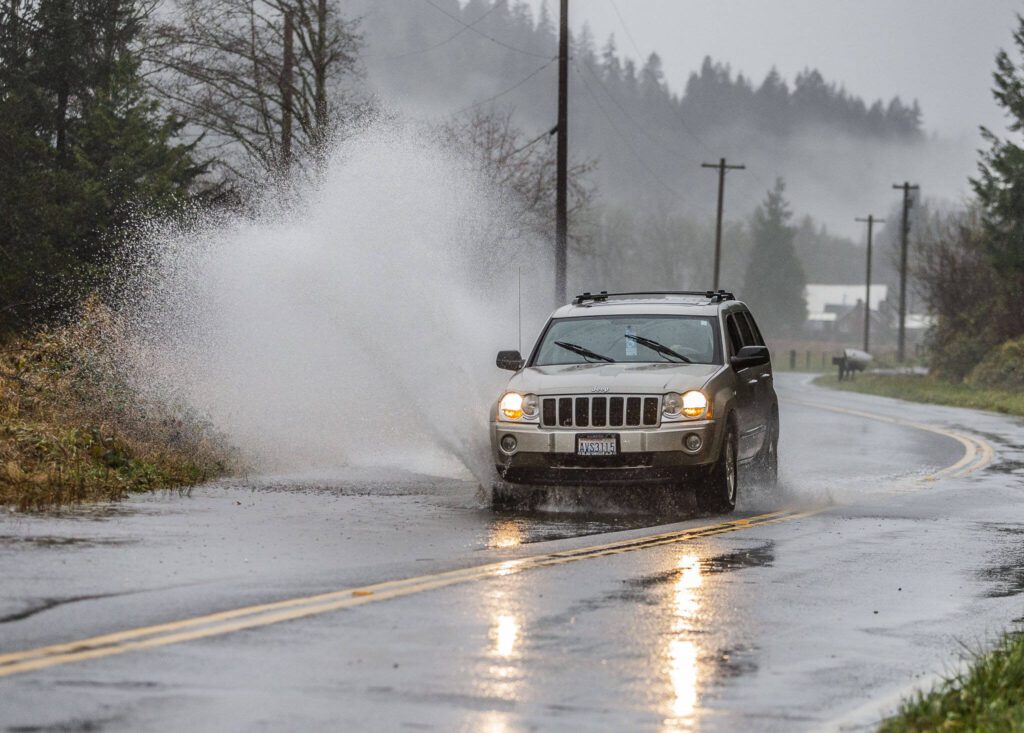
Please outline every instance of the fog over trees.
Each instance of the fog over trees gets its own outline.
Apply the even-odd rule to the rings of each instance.
[[[10,264],[0,276],[4,314],[35,305],[54,292],[53,277],[72,299],[71,272],[87,286],[136,212],[161,216],[184,204],[244,206],[246,190],[279,181],[286,166],[294,175],[315,172],[333,141],[372,116],[410,119],[479,162],[492,181],[508,192],[509,209],[540,242],[547,237],[553,194],[556,63],[555,19],[545,5],[536,15],[523,0],[167,0],[4,0],[0,5],[2,161],[8,173],[0,189],[7,217],[0,245]],[[758,81],[708,58],[680,89],[666,82],[657,53],[637,63],[617,45],[617,38],[595,39],[586,27],[571,40],[569,137],[571,161],[570,288],[707,288],[711,278],[716,178],[700,164],[723,157],[747,167],[727,176],[722,286],[742,290],[754,243],[754,211],[779,177],[785,180],[794,223],[793,248],[809,282],[858,283],[863,273],[863,247],[851,238],[854,216],[893,201],[887,187],[923,160],[950,167],[924,129],[922,109],[905,99],[864,100],[810,68],[789,81],[774,71]],[[894,283],[891,250],[898,227],[888,224],[878,235],[877,280]]]
[[[936,153],[936,142],[925,133],[923,111],[912,99],[864,100],[810,68],[788,81],[774,70],[763,80],[750,79],[724,62],[707,58],[680,90],[666,82],[657,53],[638,63],[623,52],[621,38],[595,39],[586,27],[573,36],[570,72],[570,147],[579,160],[597,163],[589,178],[597,188],[597,234],[574,250],[580,287],[673,286],[703,287],[709,280],[716,180],[699,163],[724,157],[747,164],[748,171],[730,175],[726,195],[726,231],[722,284],[741,288],[749,249],[749,218],[777,176],[785,177],[798,231],[795,245],[810,282],[858,282],[862,276],[863,248],[852,215],[887,202],[888,184]],[[352,3],[363,31],[367,80],[385,107],[442,119],[487,109],[502,117],[509,112],[527,140],[544,132],[554,123],[557,70],[556,7],[544,5],[537,15],[522,1],[459,0],[366,0]],[[886,250],[896,240],[896,227],[879,231],[878,279],[895,283]],[[947,190],[965,185],[958,179]]]

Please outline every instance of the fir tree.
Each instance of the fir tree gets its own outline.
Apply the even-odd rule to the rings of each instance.
[[[785,186],[782,178],[778,178],[773,189],[768,191],[766,198],[754,213],[752,220],[752,235],[753,245],[741,297],[751,305],[768,337],[777,338],[795,334],[802,327],[807,315],[805,292],[806,281],[803,268],[796,254],[794,243],[797,229],[789,224],[792,214],[784,195]]]
[[[1001,138],[987,128],[982,128],[982,133],[989,147],[983,152],[979,167],[979,176],[971,181],[984,210],[984,224],[987,231],[988,251],[997,270],[1024,279],[1024,148],[1011,140]],[[1009,131],[1018,134],[1024,131],[1024,69],[1014,61],[1004,49],[996,56],[996,70],[993,75],[995,86],[992,94],[1010,119]],[[1014,41],[1019,52],[1024,53],[1024,17],[1018,16],[1018,26],[1014,34]]]

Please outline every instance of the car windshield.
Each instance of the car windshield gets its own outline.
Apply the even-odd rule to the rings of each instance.
[[[554,319],[550,322],[535,353],[532,366],[542,366],[587,363],[648,363],[655,362],[717,364],[721,363],[716,334],[715,319],[708,317],[665,315],[597,316]]]

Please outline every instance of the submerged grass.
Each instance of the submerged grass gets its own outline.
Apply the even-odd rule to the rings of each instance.
[[[840,382],[835,376],[827,375],[814,380],[816,384],[843,390],[897,398],[918,402],[962,407],[994,411],[1024,417],[1024,392],[986,388],[960,383],[952,383],[928,376],[911,374],[858,374],[854,379]]]
[[[898,713],[880,726],[880,733],[923,733],[927,731],[954,731],[995,733],[1015,731],[1024,731],[1024,634],[1011,634],[1004,637],[993,651],[976,658],[968,670],[949,679],[931,692],[916,694],[912,699],[904,701]]]
[[[45,329],[28,338],[9,339],[0,349],[0,505],[27,511],[86,501],[119,500],[131,492],[184,487],[237,470],[241,463],[209,426],[185,410],[142,394],[118,366],[119,356],[116,349],[118,325],[115,316],[96,302],[89,302],[77,324],[61,329]]]

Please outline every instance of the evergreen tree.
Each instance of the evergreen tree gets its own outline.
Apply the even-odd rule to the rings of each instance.
[[[187,194],[200,169],[193,161],[190,148],[172,142],[179,124],[163,115],[142,90],[137,55],[144,17],[140,4],[131,0],[43,0],[22,5],[8,4],[1,18],[4,56],[0,78],[0,186],[0,283],[0,327],[21,324],[69,305],[103,273],[118,234],[137,213],[158,216],[173,209]]]
[[[1024,148],[1011,140],[1001,138],[988,129],[982,127],[982,133],[989,146],[983,153],[979,166],[980,175],[972,183],[982,205],[989,253],[997,271],[1019,279],[1024,277]],[[1016,63],[1004,49],[996,56],[996,70],[993,75],[995,86],[992,94],[1010,119],[1009,130],[1016,135],[1024,131],[1024,68]],[[1018,26],[1014,34],[1014,41],[1019,52],[1024,53],[1024,17],[1018,17]]]
[[[805,292],[806,280],[803,268],[796,254],[794,243],[797,229],[789,224],[792,214],[784,195],[785,186],[782,178],[778,178],[773,189],[768,191],[766,198],[754,213],[752,220],[752,249],[744,284],[742,299],[749,303],[757,314],[762,327],[770,339],[793,335],[800,330],[807,316]]]

